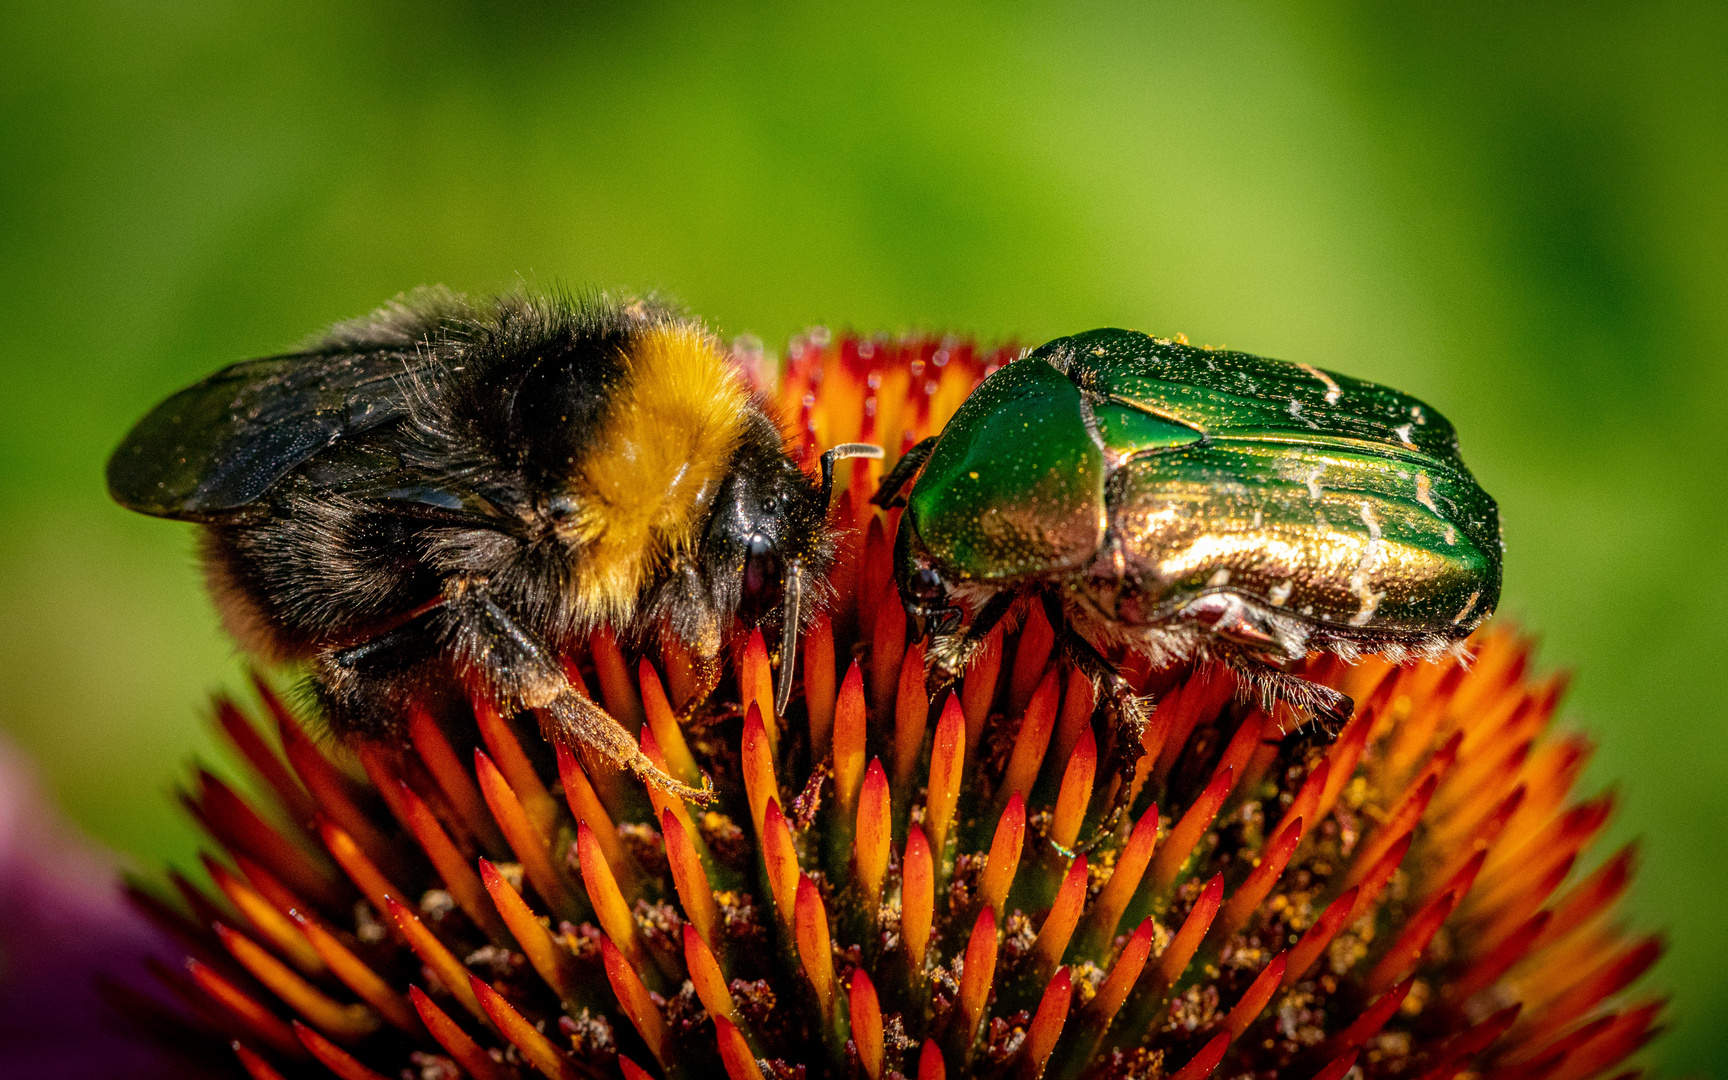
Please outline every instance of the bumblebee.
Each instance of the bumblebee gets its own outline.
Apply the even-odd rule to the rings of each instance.
[[[389,739],[411,699],[455,685],[508,709],[535,709],[548,737],[612,760],[672,793],[703,797],[657,770],[617,721],[572,686],[561,662],[577,642],[604,625],[627,639],[669,634],[711,669],[735,618],[781,622],[783,647],[776,694],[783,708],[790,693],[797,636],[834,556],[826,519],[835,460],[882,451],[852,443],[822,454],[819,479],[807,475],[789,456],[779,427],[703,325],[656,301],[510,294],[482,301],[428,288],[336,328],[302,351],[234,364],[167,398],[136,425],[107,464],[108,490],[127,509],[202,526],[201,558],[223,623],[244,649],[267,661],[305,663],[330,728],[348,740]]]

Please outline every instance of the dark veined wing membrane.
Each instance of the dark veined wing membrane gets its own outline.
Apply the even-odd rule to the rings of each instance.
[[[292,471],[315,491],[340,493],[377,504],[379,509],[410,517],[494,529],[509,529],[511,523],[467,476],[416,468],[404,461],[396,440],[387,428],[374,434],[345,438],[316,454]]]
[[[196,521],[220,520],[258,501],[282,477],[337,441],[366,431],[405,414],[413,372],[431,363],[427,357],[399,349],[361,352],[310,352],[246,361],[230,366],[171,396],[139,421],[112,456],[106,469],[110,493],[124,507],[153,516]]]

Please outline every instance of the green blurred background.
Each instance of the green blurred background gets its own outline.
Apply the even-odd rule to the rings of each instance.
[[[34,754],[65,812],[94,836],[145,864],[190,860],[194,836],[166,796],[192,754],[221,759],[203,724],[203,695],[239,675],[202,595],[187,528],[127,515],[105,501],[100,467],[126,426],[167,392],[226,362],[278,349],[423,281],[484,290],[517,281],[665,288],[730,333],[754,332],[772,344],[816,320],[869,329],[948,328],[1032,342],[1098,324],[1124,324],[1330,367],[1416,392],[1456,422],[1477,475],[1501,503],[1508,547],[1506,610],[1542,635],[1544,660],[1579,671],[1569,717],[1600,740],[1588,786],[1618,785],[1624,797],[1612,840],[1642,835],[1646,854],[1631,918],[1671,933],[1657,981],[1675,993],[1675,1032],[1657,1051],[1665,1075],[1715,1073],[1728,1058],[1728,816],[1716,791],[1728,772],[1728,712],[1721,693],[1728,610],[1728,20],[1721,5],[1306,5],[996,7],[884,11],[585,9],[549,4],[107,4],[73,1],[0,10],[0,728]]]

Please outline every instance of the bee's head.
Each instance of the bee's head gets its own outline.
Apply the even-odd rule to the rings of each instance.
[[[705,558],[711,579],[737,584],[738,614],[748,623],[758,623],[778,610],[782,617],[782,654],[775,709],[783,712],[790,693],[797,637],[803,617],[807,575],[825,572],[831,555],[825,524],[831,494],[833,462],[852,456],[881,457],[881,448],[866,444],[842,444],[821,455],[821,480],[810,478],[785,452],[778,433],[766,426],[745,439],[717,498],[704,541]]]
[[[719,491],[707,531],[705,548],[710,571],[738,578],[738,612],[748,622],[758,622],[781,604],[787,570],[796,563],[815,572],[825,568],[824,525],[827,505],[820,485],[795,465],[777,443],[766,445],[766,440],[750,439],[741,447]]]

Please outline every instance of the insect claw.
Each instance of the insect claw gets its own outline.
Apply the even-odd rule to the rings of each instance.
[[[913,477],[928,458],[937,441],[937,437],[931,436],[920,442],[901,455],[895,466],[881,481],[877,491],[869,501],[873,504],[886,510],[906,506],[905,492],[911,485]]]
[[[926,668],[925,688],[929,700],[936,701],[957,686],[960,680],[960,675],[941,664],[932,664]]]
[[[714,783],[710,775],[705,772],[701,776],[702,782],[700,790],[685,788],[692,793],[682,797],[703,806],[713,805],[717,798],[717,791]]]
[[[964,613],[959,607],[950,606],[933,611],[925,616],[929,632],[934,635],[948,636],[959,630]]]
[[[1091,837],[1068,848],[1050,841],[1052,847],[1065,858],[1071,859],[1077,855],[1088,854],[1100,844],[1114,835],[1128,805],[1118,800],[1109,813],[1105,821],[1101,822]]]
[[[1326,691],[1321,701],[1315,703],[1312,712],[1315,722],[1331,737],[1336,737],[1353,716],[1355,704],[1352,698],[1330,688],[1317,686],[1316,689]]]
[[[699,789],[675,780],[656,768],[652,773],[642,772],[641,777],[645,782],[660,788],[668,794],[701,806],[708,806],[713,804],[717,797],[716,789],[711,777],[706,773],[702,773],[702,783]]]

